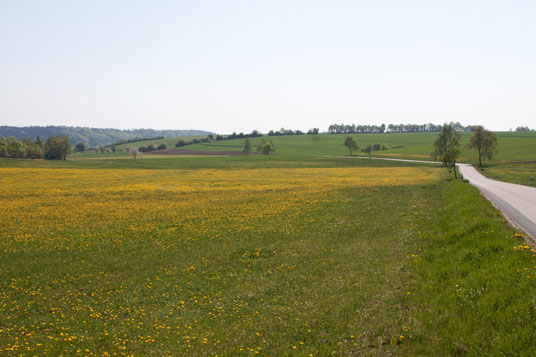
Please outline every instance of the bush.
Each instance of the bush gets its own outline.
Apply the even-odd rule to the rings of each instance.
[[[176,147],[180,147],[188,145],[189,143],[184,140],[185,139],[180,139],[175,146]]]

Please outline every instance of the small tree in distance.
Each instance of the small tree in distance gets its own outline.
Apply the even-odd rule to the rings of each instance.
[[[248,137],[245,142],[245,145],[243,151],[245,155],[249,155],[251,151],[252,147],[251,143]]]
[[[270,140],[270,142],[265,144],[262,151],[264,155],[269,155],[276,150],[272,142]]]
[[[80,152],[84,152],[86,148],[86,146],[84,142],[79,142],[81,143],[76,144],[75,149],[75,151]]]
[[[129,152],[133,157],[135,159],[140,155],[140,151],[139,150],[137,147],[132,147],[128,149]]]
[[[264,148],[264,147],[266,144],[266,140],[263,138],[260,142],[257,147],[257,152],[263,152]]]
[[[343,144],[345,146],[349,149],[350,155],[351,157],[352,155],[352,151],[358,149],[358,145],[356,141],[350,136],[347,136]]]
[[[482,165],[482,157],[490,160],[493,156],[498,150],[498,143],[496,134],[490,131],[486,130],[481,126],[476,126],[473,134],[470,139],[469,143],[467,144],[467,148],[471,149],[475,149],[478,151],[479,167],[483,166]]]
[[[373,150],[373,145],[369,145],[371,144],[367,145],[364,149],[363,147],[362,151],[368,154],[369,158],[371,158],[371,153]]]

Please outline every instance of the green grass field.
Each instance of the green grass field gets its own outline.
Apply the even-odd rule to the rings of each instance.
[[[66,161],[0,160],[0,202],[4,210],[0,226],[0,354],[11,355],[298,355],[533,355],[536,351],[534,296],[536,292],[535,252],[478,191],[464,182],[445,180],[446,170],[438,166],[344,158],[343,135],[274,137],[278,155],[225,157],[146,157],[135,160],[126,156],[75,156]],[[416,134],[397,134],[397,140],[420,142]]]
[[[347,155],[348,151],[342,144],[347,134],[321,134],[317,135],[287,136],[264,136],[263,138],[274,142],[278,154],[288,156],[317,157],[327,155],[332,156]],[[361,148],[369,144],[384,143],[391,147],[400,146],[404,147],[390,150],[374,152],[378,156],[386,156],[425,159],[430,159],[430,154],[433,142],[437,136],[437,133],[386,133],[382,134],[352,134]],[[530,161],[536,161],[536,132],[498,132],[499,151],[492,162]],[[180,148],[187,150],[218,151],[222,150],[241,151],[246,139],[232,139],[234,140],[214,141],[209,144],[194,144]],[[166,143],[169,148],[173,148],[179,138],[166,138],[168,139],[146,141],[118,146],[125,149],[131,146],[137,146]],[[462,162],[477,163],[476,151],[464,149],[461,155]],[[472,133],[462,133],[462,147],[466,145]],[[262,138],[251,139],[254,149]],[[359,152],[357,154],[364,155]]]
[[[485,175],[492,178],[509,182],[530,185],[530,176],[536,177],[536,132],[498,132],[499,151],[491,161],[484,161]],[[314,160],[319,158],[349,155],[342,143],[347,135],[343,134],[318,134],[320,135],[287,136],[263,137],[267,140],[272,140],[276,147],[276,155],[280,161]],[[373,156],[409,159],[431,160],[430,153],[437,133],[387,133],[383,134],[352,134],[361,147],[376,143],[384,143],[391,147],[404,146],[396,149],[373,152]],[[190,145],[180,148],[185,150],[208,151],[241,151],[246,139],[233,139],[235,140],[215,141],[209,144],[198,144]],[[459,162],[470,163],[475,165],[479,162],[476,151],[464,149],[472,133],[462,133],[462,151]],[[97,154],[93,152],[71,155],[70,159],[94,159],[120,157],[128,158],[127,153],[107,154]],[[169,148],[173,148],[178,138],[147,141],[117,146],[126,150],[130,146],[137,146],[166,143]],[[263,138],[251,139],[254,150]],[[225,162],[227,159],[215,159],[215,163]],[[232,160],[228,163],[236,163],[242,160]],[[365,156],[359,150],[356,155]],[[274,162],[267,158],[265,162]],[[145,154],[146,159],[152,154]],[[257,162],[264,159],[256,159]]]

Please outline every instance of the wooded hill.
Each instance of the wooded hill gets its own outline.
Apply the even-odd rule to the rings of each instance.
[[[137,138],[171,137],[184,136],[202,136],[211,134],[211,132],[196,130],[169,130],[137,129],[127,130],[80,127],[56,126],[33,126],[27,127],[5,126],[0,126],[0,137],[8,137],[13,136],[17,139],[28,138],[35,140],[38,136],[44,139],[52,135],[66,134],[73,145],[82,142],[91,147],[109,145],[120,140],[131,140]]]

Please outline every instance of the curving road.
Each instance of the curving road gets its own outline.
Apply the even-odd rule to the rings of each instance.
[[[515,225],[527,233],[532,239],[536,241],[536,188],[515,184],[498,181],[487,178],[481,174],[472,166],[468,164],[457,164],[460,172],[470,183],[481,191],[483,195],[502,211],[505,216]],[[413,162],[436,164],[440,162],[387,158],[378,158],[372,157],[372,159],[379,159],[383,160]],[[370,159],[365,157],[354,157],[357,158]]]
[[[523,230],[534,239],[536,239],[536,188],[493,180],[485,177],[476,170],[473,166],[466,164],[458,164],[459,170],[465,180],[466,178],[471,184],[479,189],[485,197],[491,201],[516,225]]]

